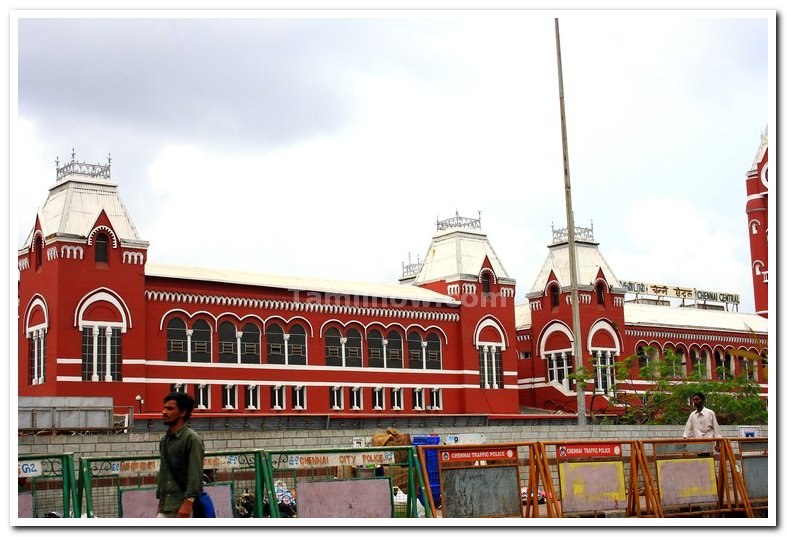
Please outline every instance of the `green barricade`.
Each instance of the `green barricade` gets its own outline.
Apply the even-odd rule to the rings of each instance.
[[[400,518],[431,517],[431,512],[419,503],[418,496],[424,499],[424,483],[414,446],[389,446],[382,447],[334,448],[264,451],[265,501],[262,515],[277,518],[295,517],[304,518]]]
[[[80,518],[80,506],[76,499],[76,492],[73,453],[68,453],[59,455],[24,455],[18,457],[18,518],[39,518],[43,517],[60,518]]]
[[[158,501],[155,497],[160,459],[158,455],[143,456],[80,458],[80,471],[78,491],[78,506],[84,501],[86,516],[92,518],[151,518],[157,515]],[[257,450],[209,452],[204,455],[204,489],[212,498],[217,518],[234,518],[260,517],[262,512],[263,468],[262,457]]]

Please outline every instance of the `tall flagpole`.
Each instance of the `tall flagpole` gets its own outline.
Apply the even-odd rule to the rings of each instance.
[[[576,253],[574,234],[574,226],[571,191],[564,97],[561,54],[558,19],[555,17],[555,29],[557,56],[561,122],[566,211],[567,217],[568,246],[570,270],[570,283],[573,338],[573,351],[575,362],[575,370],[579,370],[583,365],[578,295]],[[585,399],[584,388],[577,382],[577,403],[578,425],[586,425]]]

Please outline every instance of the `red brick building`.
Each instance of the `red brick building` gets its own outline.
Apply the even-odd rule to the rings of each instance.
[[[340,416],[519,415],[523,406],[574,412],[577,392],[567,376],[574,371],[566,231],[555,230],[545,263],[527,295],[528,303],[515,306],[516,281],[507,273],[477,219],[456,217],[441,221],[423,262],[407,266],[398,284],[372,284],[270,275],[253,272],[149,264],[148,242],[140,237],[110,175],[110,166],[80,163],[73,160],[57,170],[57,179],[18,256],[19,279],[18,340],[18,389],[21,396],[112,396],[116,405],[158,414],[163,396],[174,388],[192,393],[200,406],[194,416],[299,414]],[[757,315],[708,308],[697,290],[676,290],[693,299],[693,307],[653,306],[616,278],[593,240],[592,229],[577,230],[582,345],[588,357],[596,356],[596,382],[589,387],[588,402],[596,390],[595,411],[610,406],[607,396],[614,382],[611,363],[647,347],[658,351],[668,347],[683,355],[685,371],[700,367],[710,376],[744,374],[760,379],[758,366],[729,354],[737,348],[767,354],[767,321]],[[647,385],[635,380],[617,390],[638,389]]]
[[[747,175],[746,184],[747,199],[746,208],[752,267],[752,278],[754,294],[755,310],[758,315],[768,318],[768,170],[768,133],[766,128],[753,164]]]

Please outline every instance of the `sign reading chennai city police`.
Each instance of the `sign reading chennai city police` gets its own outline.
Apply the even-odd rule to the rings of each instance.
[[[299,454],[291,454],[281,461],[278,468],[311,468],[348,465],[355,466],[372,464],[381,465],[390,464],[394,463],[394,451],[375,451],[373,452],[329,453]]]
[[[740,304],[740,295],[733,293],[709,291],[672,285],[664,285],[633,281],[629,281],[619,280],[619,284],[628,293],[676,298],[686,298],[696,300],[719,302],[730,304]]]

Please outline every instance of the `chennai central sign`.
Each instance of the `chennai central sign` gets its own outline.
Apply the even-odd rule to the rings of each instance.
[[[740,294],[709,291],[682,287],[671,285],[660,285],[634,281],[621,281],[618,282],[624,289],[628,293],[675,298],[686,298],[696,300],[719,302],[730,304],[740,304]]]

